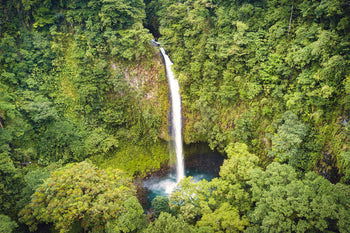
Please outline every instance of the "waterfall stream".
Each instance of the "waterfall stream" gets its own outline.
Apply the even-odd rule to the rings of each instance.
[[[181,102],[181,98],[179,90],[179,84],[177,79],[176,79],[172,70],[172,66],[173,64],[163,48],[161,46],[160,51],[164,59],[169,86],[171,94],[171,104],[172,108],[171,115],[172,113],[171,122],[172,132],[174,140],[175,149],[176,157],[176,182],[178,183],[185,175],[184,162],[183,155],[182,132],[182,121]]]
[[[175,149],[176,159],[176,175],[172,172],[164,176],[155,175],[150,177],[143,181],[143,185],[147,190],[147,198],[150,202],[155,196],[166,196],[170,195],[179,182],[186,176],[191,176],[193,181],[197,182],[203,179],[210,180],[213,178],[218,176],[218,171],[216,172],[222,164],[222,160],[215,161],[208,158],[214,158],[218,156],[218,154],[210,151],[208,146],[208,153],[200,154],[194,154],[191,159],[193,162],[188,164],[189,166],[185,173],[185,167],[183,155],[182,128],[182,122],[181,99],[178,80],[176,79],[172,70],[172,66],[173,64],[163,48],[160,46],[160,51],[163,57],[171,96],[171,124],[172,140],[174,143],[174,147],[170,146],[170,150],[169,153],[171,158],[174,153],[173,149]],[[161,44],[152,39],[151,45],[158,48]],[[193,158],[198,157],[198,160]]]

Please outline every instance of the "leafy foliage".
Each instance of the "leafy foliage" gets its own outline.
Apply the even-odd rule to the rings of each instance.
[[[248,148],[245,144],[238,143],[234,144],[230,144],[226,149],[229,158],[225,160],[220,170],[220,178],[212,181],[215,187],[213,194],[216,198],[222,202],[227,202],[236,207],[242,212],[250,209],[250,200],[251,198],[248,192],[249,187],[246,183],[250,178],[250,170],[254,169],[258,164],[259,160],[257,156],[248,152]]]
[[[184,138],[186,142],[204,141],[209,143],[211,147],[222,151],[229,142],[238,140],[252,146],[257,155],[265,160],[267,154],[282,162],[287,162],[296,168],[308,171],[314,169],[322,151],[343,151],[337,143],[326,144],[335,136],[337,141],[341,141],[342,135],[338,128],[337,118],[342,117],[348,118],[347,97],[349,66],[348,46],[349,42],[349,28],[347,22],[350,7],[346,1],[280,1],[230,1],[153,1],[153,3],[164,3],[158,11],[161,37],[174,63],[175,70],[181,85],[185,115]],[[321,125],[331,125],[331,129],[325,133]],[[283,126],[279,122],[281,118],[285,121]],[[274,135],[271,143],[269,135]],[[317,137],[326,139],[318,141]]]
[[[19,170],[15,168],[14,164],[10,157],[4,154],[0,154],[0,188],[1,192],[0,196],[1,212],[4,213],[11,214],[11,210],[15,207],[16,200],[19,196],[19,191],[22,184],[22,178]]]
[[[68,232],[75,222],[79,222],[82,229],[102,232],[108,222],[115,225],[112,229],[118,229],[125,232],[132,231],[142,226],[143,214],[142,208],[134,196],[135,192],[129,180],[123,177],[120,171],[112,170],[100,170],[88,162],[82,162],[75,164],[70,164],[54,172],[36,191],[32,196],[30,204],[25,207],[21,212],[21,221],[29,225],[31,230],[37,229],[37,224],[41,222],[53,223],[56,229],[62,232]]]
[[[18,227],[17,223],[13,221],[11,221],[11,218],[5,215],[2,215],[1,213],[0,218],[0,232],[3,233],[9,233],[13,232],[13,230],[17,227]]]
[[[212,213],[203,216],[201,220],[201,221],[198,222],[198,226],[210,226],[213,231],[216,232],[239,232],[243,231],[248,224],[249,222],[247,218],[240,219],[239,212],[236,208],[232,207],[229,203],[223,203],[221,206]]]
[[[184,220],[181,216],[177,218],[177,217],[172,216],[168,213],[162,212],[157,220],[149,225],[145,230],[144,232],[155,233],[177,232],[181,232],[188,233],[195,232],[194,228],[190,225],[184,221]]]
[[[229,156],[221,168],[220,173],[221,177],[215,179],[209,182],[203,181],[195,183],[189,178],[183,179],[177,188],[170,196],[170,203],[171,209],[187,222],[195,225],[198,231],[205,229],[209,232],[239,232],[243,231],[252,232],[312,232],[316,231],[345,232],[349,231],[348,227],[349,217],[348,199],[350,186],[339,183],[335,185],[313,172],[299,174],[291,165],[274,162],[267,166],[265,171],[258,166],[258,158],[254,155],[249,153],[245,144],[238,143],[234,145],[229,145],[226,150]]]
[[[279,163],[287,162],[296,167],[300,167],[305,169],[308,161],[305,157],[305,151],[302,150],[302,144],[304,139],[307,134],[307,128],[299,121],[297,117],[293,112],[288,111],[283,114],[282,119],[284,123],[278,128],[277,134],[273,136],[272,141],[272,148],[270,152],[269,156],[275,156],[275,160],[281,162]]]
[[[250,171],[257,166],[258,158],[254,155],[249,153],[245,144],[238,143],[230,145],[226,148],[229,157],[224,163],[220,170],[220,178],[216,178],[210,182],[203,180],[197,183],[192,182],[191,177],[182,180],[174,192],[170,196],[170,206],[173,211],[184,218],[187,223],[196,224],[197,230],[203,229],[214,232],[239,232],[244,230],[249,224],[249,219],[244,215],[250,208],[251,204],[250,200],[251,198],[248,191],[249,187],[246,182],[250,180]]]
[[[157,216],[158,218],[161,212],[165,212],[169,213],[170,212],[169,199],[166,197],[162,196],[158,196],[153,199],[151,204],[154,209],[156,218]]]
[[[345,0],[311,1],[303,0],[285,1],[151,0],[87,0],[69,1],[13,0],[0,3],[0,208],[3,231],[27,231],[26,227],[17,223],[18,210],[24,208],[20,218],[33,229],[43,227],[48,230],[53,224],[59,231],[132,232],[143,231],[150,232],[217,232],[324,231],[347,232],[349,224],[349,103],[350,85],[349,76],[349,27],[350,4]],[[120,174],[107,168],[123,169],[128,176],[143,176],[162,167],[168,160],[166,144],[160,139],[167,139],[167,115],[168,109],[167,84],[161,60],[156,50],[148,44],[152,36],[145,26],[162,42],[174,63],[174,69],[180,83],[183,104],[184,138],[186,143],[204,142],[228,156],[217,179],[195,183],[189,178],[184,179],[168,200],[159,197],[154,204],[158,218],[146,228],[142,209],[137,201],[130,181]],[[65,165],[69,163],[80,162],[89,157],[104,170],[99,169],[87,162]]]
[[[345,232],[349,231],[347,223],[349,220],[348,208],[344,202],[349,199],[345,198],[349,192],[347,191],[348,187],[341,184],[333,185],[328,181],[312,172],[307,173],[303,179],[298,179],[296,172],[291,166],[272,163],[267,167],[266,171],[256,170],[252,172],[252,179],[248,182],[252,187],[252,198],[256,206],[250,217],[255,226],[247,230],[266,232],[276,231],[291,232],[328,231],[336,231]]]

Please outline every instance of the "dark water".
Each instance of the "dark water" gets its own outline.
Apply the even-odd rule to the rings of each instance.
[[[201,153],[193,153],[186,155],[185,162],[185,173],[186,177],[191,176],[195,182],[197,182],[204,179],[209,181],[214,178],[219,176],[220,166],[222,165],[224,158],[218,152],[206,151],[201,150]],[[145,194],[148,201],[147,207],[156,196],[169,196],[176,185],[176,176],[174,172],[171,172],[164,176],[158,175],[151,176],[146,180],[143,181],[142,184],[145,189]]]

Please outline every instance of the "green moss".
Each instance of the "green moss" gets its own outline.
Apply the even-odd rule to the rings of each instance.
[[[125,144],[116,152],[109,156],[98,155],[91,158],[94,164],[102,168],[107,168],[120,169],[124,171],[127,175],[132,176],[138,176],[143,177],[150,173],[150,172],[159,170],[162,166],[168,164],[169,157],[168,152],[168,145],[165,141],[146,146],[135,145],[129,144]]]

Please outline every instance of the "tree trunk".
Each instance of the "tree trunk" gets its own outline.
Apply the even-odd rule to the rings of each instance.
[[[290,33],[291,27],[292,18],[294,5],[294,0],[292,2],[290,17],[288,31],[288,38]]]
[[[0,127],[3,128],[4,128],[3,123],[4,122],[2,117],[0,115]]]

